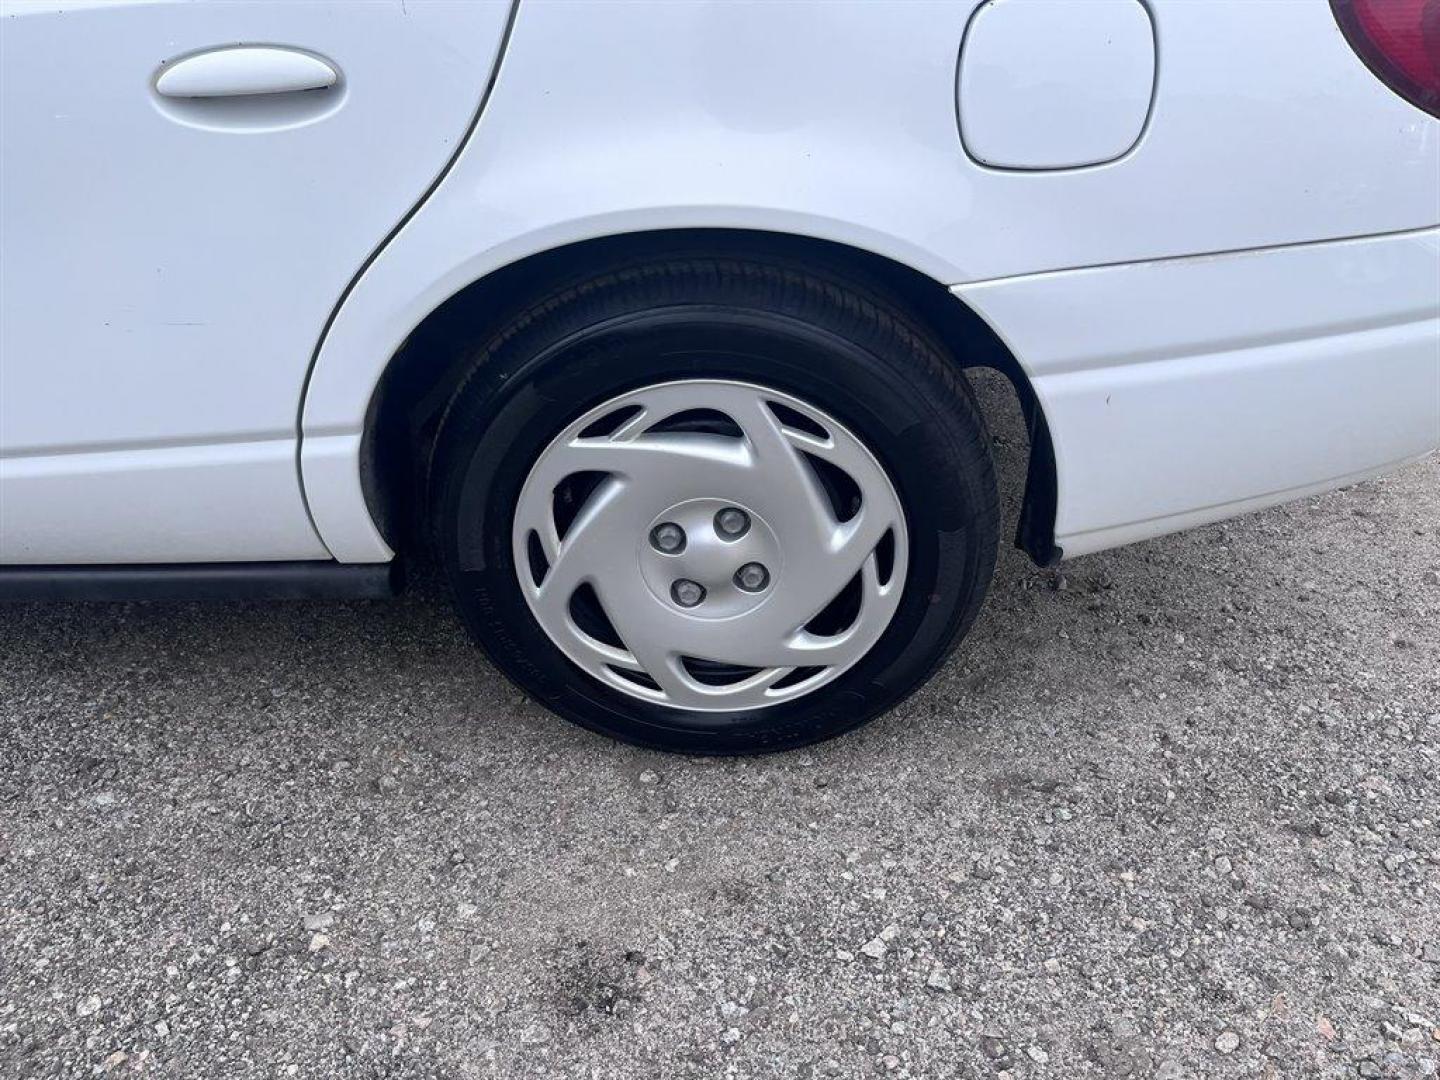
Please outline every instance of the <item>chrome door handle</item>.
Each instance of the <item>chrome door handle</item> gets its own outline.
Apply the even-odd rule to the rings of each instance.
[[[155,82],[156,93],[168,98],[218,98],[280,94],[322,89],[333,86],[338,80],[338,72],[326,62],[311,54],[292,49],[272,46],[230,46],[191,55],[166,67]]]

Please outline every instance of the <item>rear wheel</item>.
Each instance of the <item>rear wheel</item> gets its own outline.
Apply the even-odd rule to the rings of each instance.
[[[696,259],[619,270],[562,290],[519,318],[478,355],[444,416],[432,463],[432,526],[460,612],[471,632],[506,673],[554,711],[591,729],[640,744],[695,753],[747,753],[798,746],[852,729],[892,705],[924,680],[976,616],[992,571],[997,539],[997,499],[983,424],[956,365],[898,305],[851,283],[769,263]]]

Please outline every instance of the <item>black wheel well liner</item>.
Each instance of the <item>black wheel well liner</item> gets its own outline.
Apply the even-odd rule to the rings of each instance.
[[[1025,490],[1014,542],[1040,566],[1052,566],[1063,555],[1054,542],[1057,484],[1054,448],[1042,408],[1022,367],[989,325],[939,282],[908,266],[853,246],[791,234],[731,229],[686,229],[628,233],[572,243],[532,255],[496,270],[458,291],[423,319],[391,359],[370,401],[361,453],[362,482],[368,508],[387,541],[400,549],[419,536],[417,493],[424,490],[430,449],[439,417],[477,347],[540,295],[564,284],[623,264],[670,257],[765,258],[825,269],[880,292],[912,311],[940,340],[963,367],[991,367],[1006,376],[1018,395],[1031,443]]]

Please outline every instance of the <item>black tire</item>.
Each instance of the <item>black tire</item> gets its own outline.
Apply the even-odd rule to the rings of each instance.
[[[558,290],[514,319],[476,353],[441,421],[429,468],[431,532],[464,624],[501,670],[548,708],[586,728],[639,745],[694,754],[747,754],[799,747],[852,730],[897,703],[927,679],[977,617],[993,571],[998,535],[998,500],[987,431],[956,360],[896,298],[821,270],[745,258],[680,258],[623,267]],[[703,376],[759,383],[804,399],[838,419],[865,443],[888,473],[904,507],[910,533],[908,574],[898,609],[874,647],[851,668],[806,696],[746,712],[691,712],[635,699],[600,682],[569,662],[533,617],[519,586],[510,540],[516,498],[537,456],[566,425],[616,394],[653,383]]]

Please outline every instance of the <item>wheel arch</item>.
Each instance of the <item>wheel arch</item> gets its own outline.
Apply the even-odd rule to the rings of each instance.
[[[962,367],[990,367],[1005,375],[1017,393],[1032,444],[1015,543],[1041,565],[1052,565],[1062,555],[1053,542],[1058,482],[1054,449],[1042,406],[1019,360],[987,323],[935,277],[896,259],[841,242],[790,233],[730,228],[681,228],[620,233],[565,243],[520,257],[485,274],[456,291],[422,318],[386,363],[372,389],[359,448],[360,483],[368,513],[388,545],[402,549],[416,540],[415,529],[435,428],[462,371],[474,357],[474,349],[539,296],[572,280],[629,263],[680,256],[769,258],[823,268],[885,294],[908,309],[929,328]]]

